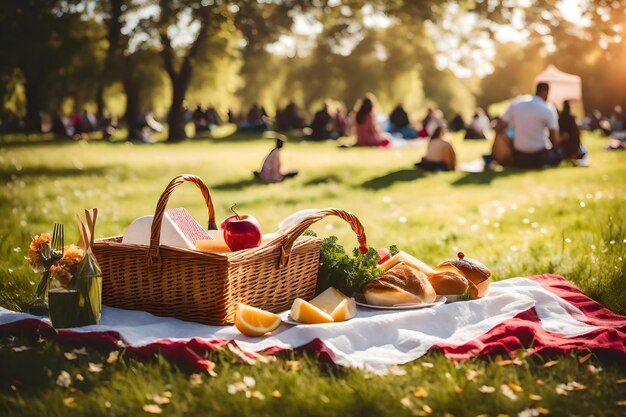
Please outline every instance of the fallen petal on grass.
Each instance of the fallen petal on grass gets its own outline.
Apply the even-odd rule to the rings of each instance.
[[[534,401],[538,401],[542,400],[542,397],[540,395],[534,394],[530,394],[529,396],[529,400],[530,399]]]
[[[500,392],[506,397],[512,401],[516,401],[518,397],[508,385],[502,384],[500,387]]]
[[[417,387],[414,392],[414,396],[418,398],[424,398],[428,396],[428,393],[426,389],[422,387]]]
[[[160,414],[164,411],[162,409],[159,405],[155,404],[145,404],[143,407],[143,411],[144,411],[151,414]]]
[[[114,350],[116,351],[111,351],[108,356],[106,362],[110,364],[114,363],[118,360],[120,351]]]
[[[483,385],[478,389],[481,393],[488,394],[495,392],[495,387],[491,386]]]
[[[547,362],[542,366],[545,368],[549,368],[554,366],[559,363],[559,361],[553,360]]]
[[[64,399],[63,398],[63,402],[67,407],[74,408],[77,406],[76,402],[74,397],[68,397]]]
[[[103,369],[103,365],[98,363],[98,364],[90,362],[88,364],[88,371],[94,373],[98,373],[102,371]]]
[[[197,386],[202,384],[203,383],[202,376],[203,375],[195,373],[190,376],[190,384],[193,386]]]
[[[407,374],[407,371],[401,367],[399,366],[394,365],[389,368],[389,371],[392,375],[397,376],[403,376]]]
[[[282,396],[279,390],[274,390],[273,392],[272,390],[271,396],[274,398],[281,398]]]
[[[58,376],[56,380],[56,384],[59,386],[67,388],[71,385],[71,376],[67,371],[63,370],[62,370],[60,374]]]
[[[403,397],[400,401],[400,402],[403,406],[407,408],[411,408],[412,406],[412,404],[409,398],[407,397]]]
[[[586,355],[582,356],[578,358],[579,363],[582,364],[586,362],[587,360],[591,358],[592,354],[593,353],[589,353]]]
[[[67,360],[73,360],[77,359],[78,356],[75,353],[71,352],[65,352],[64,355]]]

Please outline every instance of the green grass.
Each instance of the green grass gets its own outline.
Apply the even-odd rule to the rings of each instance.
[[[593,167],[585,169],[566,166],[550,170],[470,174],[461,172],[428,174],[412,169],[423,153],[423,147],[392,150],[338,149],[335,143],[288,143],[282,155],[284,168],[299,168],[301,176],[280,184],[263,185],[250,179],[273,141],[227,132],[175,145],[161,144],[148,146],[113,143],[56,143],[38,138],[4,137],[0,150],[0,306],[22,310],[32,294],[37,277],[23,261],[30,237],[61,221],[67,225],[66,238],[77,239],[72,216],[84,208],[99,207],[97,236],[118,235],[135,218],[152,212],[165,185],[178,173],[193,173],[202,177],[210,188],[219,220],[227,215],[230,205],[236,201],[242,212],[255,214],[266,231],[272,231],[282,218],[301,208],[339,207],[356,213],[364,224],[371,247],[395,245],[432,265],[452,257],[460,250],[490,266],[495,280],[541,273],[561,273],[595,299],[618,313],[626,314],[626,166],[623,153],[602,151],[603,139],[589,134],[583,138],[591,152]],[[561,358],[556,366],[545,369],[539,356],[522,359],[519,366],[497,366],[490,358],[454,363],[434,353],[400,368],[406,375],[374,376],[321,363],[309,355],[295,354],[301,365],[298,371],[289,370],[287,359],[253,366],[238,363],[224,351],[210,355],[217,362],[216,377],[203,376],[201,384],[191,385],[189,372],[161,359],[143,363],[124,353],[118,362],[106,364],[107,353],[88,347],[89,356],[70,361],[62,355],[78,346],[61,346],[53,340],[42,342],[0,338],[0,410],[8,410],[8,415],[141,415],[150,395],[171,391],[171,403],[162,406],[164,415],[404,415],[451,412],[454,416],[507,413],[512,416],[529,407],[544,407],[556,415],[622,415],[626,408],[615,403],[626,399],[626,384],[615,383],[626,376],[625,360],[601,357],[579,364],[576,356]],[[200,222],[206,221],[206,209],[195,187],[185,186],[174,192],[169,207],[186,206]],[[350,228],[337,219],[327,219],[312,228],[321,236],[335,234],[346,247],[357,246]],[[254,377],[264,400],[228,394],[226,388],[246,375]],[[465,143],[455,137],[461,161],[472,161],[488,150],[487,143]],[[576,381],[588,387],[565,396],[555,393],[558,384]],[[498,388],[509,382],[523,387],[515,401],[504,396]],[[72,387],[64,388],[54,384],[62,369],[72,374]],[[89,373],[87,362],[105,363],[102,373]],[[486,395],[477,390],[483,385],[495,386],[496,392]],[[413,394],[417,387],[423,387],[429,395],[420,399]],[[465,378],[471,369],[480,372],[473,382]],[[13,346],[33,346],[30,350],[15,353]],[[75,408],[69,408],[62,401],[73,396]],[[602,369],[600,373],[589,371],[588,364]],[[541,401],[530,400],[529,394],[541,395]],[[281,392],[280,399],[270,396],[275,389]],[[85,381],[77,381],[76,373],[83,375]]]

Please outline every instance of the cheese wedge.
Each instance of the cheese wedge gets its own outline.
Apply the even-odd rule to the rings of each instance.
[[[225,253],[232,252],[224,240],[198,240],[195,244],[196,249],[200,251],[221,253]]]
[[[383,271],[387,271],[397,265],[402,263],[419,271],[429,276],[435,272],[435,270],[420,260],[409,254],[403,251],[401,251],[386,261],[379,265],[377,267]]]

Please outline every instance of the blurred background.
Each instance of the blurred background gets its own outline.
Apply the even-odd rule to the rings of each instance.
[[[374,92],[383,111],[389,111],[401,100],[409,113],[425,112],[428,107],[440,108],[449,119],[458,113],[467,120],[478,106],[487,109],[492,116],[502,112],[503,103],[520,94],[531,93],[537,76],[550,65],[582,78],[582,100],[578,105],[579,115],[597,109],[606,114],[617,104],[626,105],[626,0],[509,0],[425,1],[296,0],[3,0],[0,5],[0,132],[47,130],[55,114],[91,113],[98,118],[115,117],[123,124],[148,111],[169,126],[168,140],[177,140],[186,134],[178,127],[188,111],[213,105],[222,118],[246,112],[255,101],[271,114],[293,101],[311,113],[325,100],[348,111],[365,92]]]

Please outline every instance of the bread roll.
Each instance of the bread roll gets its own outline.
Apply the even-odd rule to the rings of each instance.
[[[379,306],[391,306],[399,304],[430,303],[436,299],[437,294],[428,280],[426,274],[404,264],[400,264],[386,272],[364,286],[364,295],[368,304]]]
[[[436,271],[452,271],[457,270],[472,283],[474,284],[477,290],[477,297],[481,297],[485,295],[489,286],[489,279],[491,275],[490,271],[485,265],[478,261],[470,258],[466,258],[462,252],[458,252],[458,258],[443,262],[437,266]]]
[[[468,280],[458,272],[450,271],[440,271],[428,277],[429,281],[437,294],[448,295],[460,295],[468,293],[469,287]]]
[[[396,266],[402,263],[411,267],[423,273],[427,276],[435,272],[435,270],[420,260],[407,253],[403,251],[401,251],[389,259],[378,266],[378,268],[384,271],[387,271]]]

